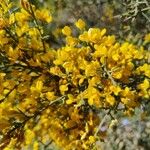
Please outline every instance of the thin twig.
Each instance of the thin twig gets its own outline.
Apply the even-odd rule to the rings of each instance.
[[[4,101],[10,94],[10,93],[18,87],[20,83],[18,84],[17,84],[6,94],[4,98],[0,100],[0,103],[4,102]]]
[[[109,109],[101,121],[94,135],[94,136],[98,136],[97,135],[99,131],[102,127],[107,118],[108,114],[109,115],[111,111],[111,109]]]
[[[104,70],[107,74],[112,83],[112,84],[116,86],[117,84],[109,72],[106,68],[105,66],[104,69]]]
[[[4,28],[6,32],[11,38],[15,43],[18,43],[19,39],[18,41],[18,37],[17,39],[13,34],[9,29],[10,28]]]
[[[142,11],[142,15],[149,21],[147,22],[150,22],[150,18],[144,13]]]

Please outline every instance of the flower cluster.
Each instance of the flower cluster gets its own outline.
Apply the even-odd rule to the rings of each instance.
[[[52,19],[51,15],[47,9],[38,9],[26,0],[21,0],[21,6],[18,10],[9,0],[5,0],[0,3],[0,37],[0,58],[1,62],[0,67],[0,131],[1,137],[0,141],[0,149],[19,148],[23,147],[27,149],[32,147],[32,149],[37,150],[42,146],[47,146],[53,142],[57,145],[67,150],[76,149],[92,149],[95,145],[96,141],[104,137],[100,130],[103,123],[103,119],[99,117],[100,113],[106,110],[106,115],[110,116],[113,120],[117,121],[112,114],[122,111],[127,115],[131,115],[134,111],[134,109],[149,101],[150,97],[150,77],[149,52],[142,47],[139,48],[132,44],[127,42],[121,43],[117,42],[114,35],[106,35],[106,29],[93,28],[87,29],[85,22],[80,19],[75,23],[74,30],[76,30],[76,35],[74,35],[73,29],[66,25],[62,30],[62,36],[66,42],[60,48],[54,49],[46,38],[51,35],[45,35],[45,25],[51,23]]]

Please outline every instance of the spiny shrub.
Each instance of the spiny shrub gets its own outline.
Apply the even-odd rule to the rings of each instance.
[[[85,22],[80,19],[75,23],[74,27],[64,26],[61,37],[65,39],[60,48],[54,49],[47,38],[50,36],[45,34],[45,26],[52,23],[52,17],[47,9],[38,9],[26,0],[21,0],[21,6],[18,8],[14,3],[7,0],[0,0],[0,7],[0,74],[0,132],[1,136],[0,141],[0,149],[30,149],[39,150],[43,144],[46,148],[53,142],[59,147],[66,150],[77,149],[94,149],[96,141],[103,140],[104,134],[101,129],[107,115],[113,120],[106,123],[110,127],[117,125],[118,120],[112,115],[121,111],[126,115],[132,115],[135,109],[149,102],[150,96],[150,77],[149,52],[130,43],[125,42],[121,44],[116,41],[114,35],[106,35],[106,29],[93,28],[87,29]],[[102,112],[106,113],[104,118],[99,117]]]

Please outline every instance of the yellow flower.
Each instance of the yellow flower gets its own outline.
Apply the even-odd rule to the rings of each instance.
[[[43,87],[43,82],[42,81],[38,81],[37,80],[36,85],[35,87],[36,91],[41,92],[41,91]]]
[[[145,75],[150,78],[150,65],[149,65],[145,63],[144,65],[139,67],[138,69],[140,72],[144,72]]]
[[[106,30],[106,29],[101,30],[98,28],[90,28],[88,31],[88,37],[89,41],[93,42],[94,43],[99,43],[103,35],[105,34]]]
[[[100,97],[99,93],[97,89],[93,87],[89,87],[87,97],[88,95],[88,101],[89,105],[93,105],[97,104],[98,100],[99,102],[99,97]],[[99,104],[98,103],[98,105],[99,105]]]
[[[114,61],[118,61],[120,57],[118,53],[114,52],[114,54],[112,54],[112,58]]]
[[[23,25],[24,23],[25,22],[29,20],[30,18],[30,14],[26,11],[23,9],[21,9],[20,12],[16,12],[15,15],[15,20],[20,24],[18,25]]]
[[[98,70],[100,66],[98,62],[99,61],[92,61],[91,63],[86,66],[85,71],[85,75],[88,76],[93,76],[97,74],[97,70]]]
[[[54,92],[47,92],[46,94],[46,98],[51,101],[52,100],[56,99],[54,98],[56,97]]]
[[[69,26],[65,26],[62,30],[62,33],[67,36],[70,36],[72,32],[71,28]]]
[[[28,32],[31,37],[40,36],[40,34],[37,28],[33,28],[29,29],[29,32]]]
[[[91,40],[92,41],[94,42],[95,41],[98,39],[99,39],[100,35],[100,29],[98,28],[90,28],[88,31],[88,36]]]
[[[65,85],[60,85],[59,88],[61,93],[64,94],[67,90],[68,92],[68,88],[67,84]]]
[[[89,136],[89,141],[90,143],[94,143],[96,140],[94,136]]]
[[[44,21],[48,23],[52,22],[52,17],[47,9],[43,9],[41,10],[36,10],[35,15],[36,13],[36,16],[39,20]]]
[[[121,102],[125,105],[129,107],[137,107],[138,105],[138,103],[133,99],[131,99],[127,97],[125,98],[121,98]]]
[[[27,145],[31,144],[33,141],[35,137],[35,135],[34,131],[29,130],[31,129],[26,129],[25,132],[25,141]]]
[[[77,83],[81,86],[85,79],[85,77],[81,76],[80,80],[79,78],[79,83]]]
[[[147,43],[150,42],[150,33],[149,33],[145,35],[144,39],[145,41],[143,42]]]
[[[53,67],[50,68],[50,73],[55,74],[53,75],[58,75],[58,76],[62,74],[62,73],[59,67],[57,66]]]
[[[6,31],[5,30],[0,30],[0,42],[0,46],[2,46],[8,43],[9,40],[8,39],[5,34],[6,34]],[[0,29],[1,29],[1,18],[0,20]],[[4,25],[3,27],[5,27]]]
[[[113,96],[109,95],[106,96],[106,100],[112,107],[115,103],[115,98]]]
[[[71,36],[67,36],[66,39],[66,44],[70,46],[75,46],[78,42],[77,38],[75,38]]]
[[[105,35],[105,34],[107,30],[105,28],[101,30],[101,36]]]
[[[93,55],[95,57],[100,57],[107,54],[108,50],[107,50],[106,46],[100,45],[95,45],[94,47],[96,50]]]
[[[88,104],[91,105],[95,104],[94,103],[95,96],[91,96],[88,100]]]
[[[34,141],[33,146],[33,150],[39,150],[39,143],[36,141]]]
[[[73,103],[75,101],[73,95],[72,94],[68,94],[68,99],[66,100],[66,104],[68,104],[68,105]]]
[[[150,87],[150,83],[148,79],[145,79],[143,83],[141,83],[138,87],[143,90],[145,91]]]
[[[16,14],[12,13],[9,18],[9,23],[10,25],[14,23],[15,21],[15,15]]]
[[[144,55],[143,56],[143,51],[141,50],[135,50],[133,53],[135,59],[143,59]],[[132,57],[132,56],[131,55],[131,57]]]
[[[122,77],[122,72],[120,71],[115,71],[117,72],[113,72],[112,77],[113,75],[113,78],[117,79],[121,79]]]
[[[126,105],[128,105],[130,101],[128,98],[121,98],[121,102]]]
[[[25,33],[29,31],[29,27],[28,23],[24,23],[21,27],[17,27],[16,30],[17,35],[20,37]]]
[[[86,31],[84,31],[83,34],[79,35],[79,39],[82,41],[88,42],[89,40],[88,36],[88,32]]]
[[[108,46],[112,46],[115,42],[115,36],[113,35],[109,36],[108,35],[105,39],[104,44]]]
[[[65,62],[63,65],[63,66],[65,69],[67,73],[72,72],[73,72],[73,70],[75,67],[73,63],[74,62]]]
[[[100,86],[100,81],[101,81],[99,76],[95,76],[91,78],[88,82],[89,82],[89,86],[93,87],[98,85],[99,84]]]
[[[121,91],[121,90],[120,86],[116,86],[112,85],[111,87],[110,85],[110,89],[117,97],[118,95]]]
[[[7,89],[4,89],[3,94],[6,95],[11,91]]]
[[[80,29],[80,30],[84,29],[86,24],[85,23],[82,19],[80,19],[76,22],[75,23],[76,27]]]

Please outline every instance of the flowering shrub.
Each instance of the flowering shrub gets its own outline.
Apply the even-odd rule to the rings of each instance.
[[[106,29],[93,28],[87,29],[85,22],[80,19],[75,23],[74,29],[66,25],[61,31],[65,39],[65,43],[60,48],[54,49],[47,39],[50,35],[45,35],[45,26],[52,22],[52,17],[47,9],[38,9],[26,0],[21,0],[21,7],[16,9],[15,5],[7,0],[0,0],[0,58],[1,62],[0,67],[0,132],[1,136],[0,141],[0,149],[20,149],[22,148],[38,150],[42,143],[46,148],[53,142],[59,147],[70,150],[73,149],[94,149],[96,141],[103,140],[104,134],[101,129],[105,120],[106,116],[110,117],[112,121],[107,123],[110,127],[114,126],[118,123],[113,114],[123,111],[125,115],[133,115],[134,109],[149,102],[150,94],[150,66],[148,62],[150,58],[149,52],[130,43],[118,43],[115,39],[115,35],[106,35]],[[99,117],[100,114],[106,111],[104,118]],[[74,36],[74,30],[78,33]]]

